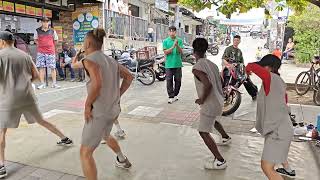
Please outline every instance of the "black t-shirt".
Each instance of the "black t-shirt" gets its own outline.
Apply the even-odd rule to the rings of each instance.
[[[71,58],[75,57],[77,52],[76,51],[74,48],[71,48],[67,50],[63,50],[60,54],[59,52],[59,57],[60,61],[64,62],[62,63],[66,63],[68,64],[70,60],[66,60],[69,58]]]

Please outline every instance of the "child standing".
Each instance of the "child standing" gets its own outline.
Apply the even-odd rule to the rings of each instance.
[[[263,152],[262,154],[261,165],[263,171],[269,180],[282,180],[281,174],[286,176],[295,177],[295,171],[291,169],[287,161],[289,149],[293,135],[293,127],[290,119],[288,106],[286,104],[286,87],[285,83],[280,76],[278,71],[281,65],[280,59],[276,56],[270,54],[265,56],[258,63],[251,63],[247,65],[246,70],[248,74],[254,73],[262,79],[263,83],[257,99],[257,113],[256,128],[258,132],[264,136],[265,140]],[[275,164],[282,164],[284,168],[280,168],[274,171]]]
[[[200,135],[207,146],[214,156],[214,158],[208,160],[205,165],[205,169],[224,169],[227,167],[227,163],[220,153],[215,142],[213,138],[210,134],[213,130],[213,126],[217,129],[222,136],[223,140],[222,145],[226,145],[231,142],[231,138],[227,135],[222,126],[216,119],[218,117],[222,115],[222,110],[224,102],[222,88],[219,71],[218,67],[213,63],[204,57],[208,48],[208,43],[206,39],[202,38],[198,38],[193,42],[194,54],[197,62],[194,66],[192,71],[194,75],[195,83],[199,99],[194,102],[200,105],[200,122],[198,130]]]

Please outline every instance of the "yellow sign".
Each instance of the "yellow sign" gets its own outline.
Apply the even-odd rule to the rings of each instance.
[[[61,26],[55,26],[54,29],[56,32],[58,36],[59,41],[63,41],[63,27]]]
[[[45,9],[44,11],[44,15],[49,18],[52,18],[52,10]]]
[[[25,14],[26,12],[26,6],[21,4],[15,4],[15,12],[18,13]]]
[[[38,16],[42,17],[43,14],[42,9],[43,8],[36,8],[36,16]]]
[[[31,6],[26,6],[26,14],[34,16],[36,15],[36,8]]]
[[[3,1],[3,10],[6,11],[10,12],[14,12],[14,3],[5,1]]]

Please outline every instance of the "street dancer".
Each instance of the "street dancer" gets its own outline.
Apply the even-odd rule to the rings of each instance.
[[[295,171],[290,168],[288,161],[288,154],[291,142],[293,138],[293,127],[290,119],[288,106],[286,104],[286,86],[278,71],[281,65],[281,61],[276,55],[265,55],[259,62],[247,64],[246,70],[249,75],[253,72],[254,73],[261,78],[263,83],[257,98],[257,113],[256,128],[258,132],[264,136],[265,140],[261,161],[261,167],[264,173],[268,178],[270,180],[283,180],[282,175],[293,177],[295,177]],[[275,165],[282,163],[283,167],[276,170],[274,169]]]
[[[200,105],[200,121],[198,130],[200,135],[207,146],[214,156],[213,159],[209,159],[205,164],[205,169],[224,169],[227,167],[227,163],[220,153],[216,144],[213,138],[210,134],[213,130],[213,125],[222,135],[224,140],[223,143],[225,145],[231,142],[231,138],[227,135],[222,126],[216,119],[222,115],[222,110],[224,101],[223,98],[222,86],[220,78],[219,70],[217,66],[209,60],[204,57],[208,48],[208,43],[206,39],[202,38],[197,38],[193,43],[194,55],[197,61],[193,68],[192,72],[194,75],[195,82],[197,93],[199,98],[194,102]]]
[[[100,28],[89,31],[87,34],[84,42],[83,49],[86,57],[81,61],[90,79],[87,84],[88,95],[85,104],[85,110],[84,114],[85,122],[82,135],[82,141],[80,151],[80,157],[82,165],[82,169],[87,180],[97,180],[97,170],[93,156],[94,151],[99,145],[102,139],[106,140],[109,146],[117,153],[116,166],[120,168],[129,169],[131,164],[126,156],[124,156],[117,142],[110,134],[114,122],[118,117],[120,113],[120,97],[129,87],[133,79],[133,78],[129,71],[124,67],[120,65],[114,60],[104,54],[102,50],[103,42],[106,35],[105,30]],[[123,78],[122,83],[120,87],[120,78]]]
[[[0,178],[6,177],[7,173],[5,165],[5,148],[6,140],[5,140],[7,128],[16,128],[19,126],[21,115],[23,114],[27,122],[30,124],[35,122],[44,127],[56,135],[62,139],[56,144],[61,145],[71,145],[73,142],[61,132],[52,124],[44,120],[37,104],[36,96],[32,87],[32,81],[38,79],[39,75],[38,71],[30,56],[24,52],[14,47],[14,36],[9,32],[0,31],[0,36],[0,107]]]

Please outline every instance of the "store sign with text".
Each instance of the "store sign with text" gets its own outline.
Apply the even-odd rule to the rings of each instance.
[[[73,27],[73,37],[74,45],[77,46],[81,46],[88,31],[98,28],[99,24],[99,10],[98,6],[92,6],[90,7],[77,8],[77,10],[76,11],[72,13]]]

